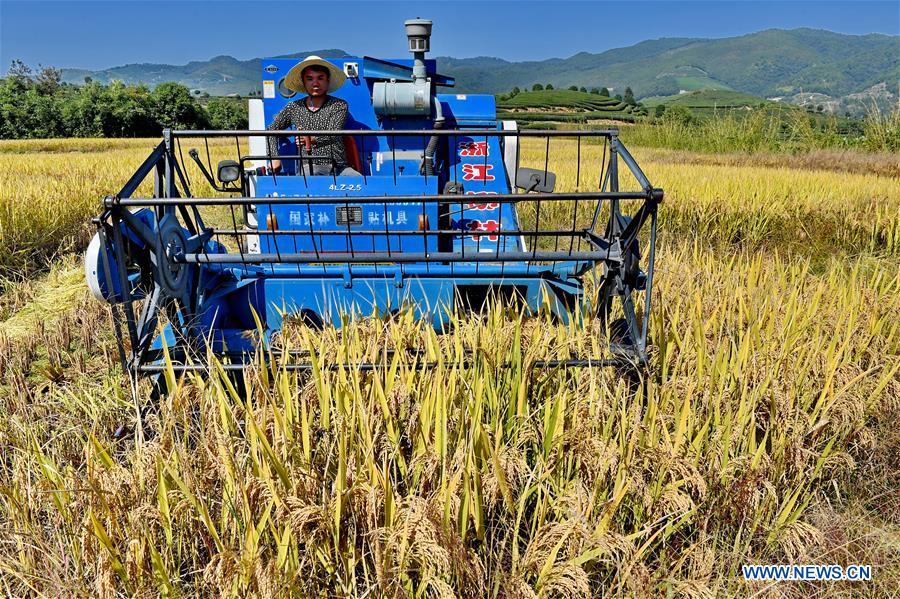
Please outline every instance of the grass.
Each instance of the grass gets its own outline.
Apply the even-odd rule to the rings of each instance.
[[[51,273],[35,281],[31,261],[18,262],[27,283],[6,290],[0,305],[0,589],[10,596],[395,596],[590,597],[602,589],[615,596],[890,596],[897,585],[897,419],[900,414],[900,193],[897,178],[862,167],[854,174],[804,163],[780,169],[741,155],[709,156],[648,148],[631,148],[653,183],[665,188],[654,307],[649,317],[652,361],[643,387],[631,388],[614,371],[581,369],[566,372],[532,370],[534,359],[598,351],[606,332],[595,318],[577,330],[503,306],[458,322],[440,337],[406,313],[319,332],[291,323],[278,342],[309,354],[320,369],[308,376],[261,364],[247,371],[239,387],[210,360],[208,372],[172,380],[172,392],[139,413],[135,402],[147,405],[147,387],[129,388],[118,370],[106,308],[73,291],[79,264],[57,259]],[[740,580],[741,563],[833,563],[872,563],[876,579],[870,583],[761,585]],[[39,202],[56,176],[75,198],[94,192],[53,154],[24,154],[47,178],[32,179],[31,201],[18,217],[41,236],[48,204]],[[377,357],[384,348],[420,347],[439,367],[421,373],[399,358],[377,374],[323,368],[331,363]],[[553,139],[550,165],[562,191],[596,186],[586,167],[577,177],[574,141]],[[147,153],[139,146],[94,150],[93,164],[121,161],[133,169]],[[65,235],[45,235],[44,257],[63,255],[78,244]],[[523,145],[523,164],[542,163],[543,143]],[[69,217],[72,224],[97,210],[96,196]],[[581,147],[584,166],[600,157],[598,145]],[[461,347],[475,352],[470,368],[460,368]],[[14,250],[19,238],[0,238]]]
[[[750,153],[721,153],[715,154],[687,151],[663,149],[652,150],[643,149],[643,156],[650,156],[652,160],[677,164],[700,164],[726,166],[750,166],[773,169],[786,169],[816,171],[845,172],[865,175],[869,174],[892,178],[900,177],[900,167],[895,154],[887,152],[862,152],[850,149],[812,150],[795,154],[778,153],[769,151],[758,151]]]
[[[718,154],[723,153],[773,152],[787,154],[803,154],[813,150],[837,150],[854,149],[866,152],[896,152],[900,147],[900,109],[888,115],[873,113],[860,125],[860,135],[841,128],[843,124],[833,117],[808,115],[802,110],[778,107],[749,111],[717,111],[709,118],[697,118],[671,111],[659,118],[623,127],[622,136],[626,142],[637,146],[666,148]]]

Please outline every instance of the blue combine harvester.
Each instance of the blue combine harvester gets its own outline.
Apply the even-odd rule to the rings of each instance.
[[[431,21],[416,20],[405,23],[412,60],[384,60],[367,57],[331,59],[348,80],[334,95],[349,103],[348,123],[342,131],[262,131],[295,94],[284,85],[284,77],[299,59],[262,60],[262,100],[250,100],[250,131],[165,131],[163,140],[116,196],[105,197],[103,212],[95,221],[99,229],[86,254],[87,284],[98,298],[111,303],[123,366],[132,373],[159,373],[163,342],[172,349],[177,369],[188,369],[186,357],[209,346],[237,370],[257,348],[252,333],[261,325],[266,342],[289,316],[316,326],[339,326],[349,317],[389,312],[411,305],[418,317],[443,330],[451,310],[481,307],[487,298],[516,299],[534,313],[544,306],[564,322],[582,309],[583,278],[596,269],[599,278],[596,310],[605,316],[613,314],[615,297],[621,300],[612,357],[567,360],[563,366],[646,362],[647,323],[636,315],[635,294],[644,291],[643,312],[649,312],[658,207],[663,191],[652,187],[612,129],[585,131],[520,131],[514,122],[497,120],[494,96],[435,92],[454,85],[454,79],[437,74],[434,60],[428,60]],[[303,135],[339,137],[349,163],[361,176],[309,176],[300,168],[297,141]],[[555,175],[549,171],[551,142],[565,146],[575,172],[574,191],[554,194]],[[217,195],[194,197],[181,143],[202,142],[206,151],[189,150],[195,177],[199,171]],[[619,191],[619,162],[624,162],[641,188],[635,191]],[[266,136],[276,137],[283,170],[273,173],[266,150]],[[650,221],[648,265],[641,270],[638,232]],[[232,139],[236,159],[219,161],[213,177],[209,140],[215,153],[228,148]],[[153,177],[154,197],[132,198],[142,180]],[[531,169],[522,165],[525,155],[540,155]],[[594,164],[582,165],[593,151]]]

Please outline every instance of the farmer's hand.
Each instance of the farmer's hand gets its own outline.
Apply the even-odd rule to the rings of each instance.
[[[272,171],[276,172],[280,171],[281,167],[281,161],[279,160],[272,160],[271,163],[270,167]]]
[[[301,139],[303,144],[306,146],[306,151],[311,153],[312,146],[315,142],[316,137],[310,136],[303,136]]]

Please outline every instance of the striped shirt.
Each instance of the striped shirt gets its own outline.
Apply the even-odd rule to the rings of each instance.
[[[273,119],[267,130],[285,130],[292,126],[297,130],[314,131],[344,129],[348,114],[348,105],[346,101],[332,96],[326,96],[325,101],[319,109],[314,111],[310,110],[306,103],[307,97],[288,103]],[[344,167],[347,163],[343,138],[339,136],[316,136],[310,152],[306,152],[306,146],[300,139],[298,144],[301,156],[318,156],[323,157],[312,161],[316,164],[334,164]],[[274,157],[278,155],[276,137],[267,137],[268,156]]]

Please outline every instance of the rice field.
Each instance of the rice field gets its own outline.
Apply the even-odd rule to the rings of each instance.
[[[7,596],[199,596],[542,597],[891,596],[900,584],[900,437],[894,424],[900,414],[900,188],[886,156],[861,155],[855,173],[817,163],[780,167],[751,158],[631,148],[653,184],[665,188],[653,308],[649,316],[651,364],[642,384],[633,385],[610,369],[536,370],[536,359],[599,351],[606,334],[596,318],[575,329],[503,306],[455,323],[444,336],[414,322],[410,314],[364,319],[342,330],[314,331],[294,322],[279,342],[310,354],[318,368],[311,374],[292,373],[261,361],[237,388],[211,357],[208,372],[170,379],[170,393],[152,402],[146,385],[131,389],[118,366],[107,308],[87,297],[77,260],[101,196],[114,193],[149,152],[153,140],[0,142],[0,265],[5,279],[0,309],[0,591]],[[741,564],[872,564],[871,582],[749,583],[741,578]],[[421,347],[440,364],[424,373],[398,357],[375,374],[324,368],[334,360],[353,362],[376,356],[385,348]],[[558,190],[585,189],[596,182],[573,168],[574,143],[553,140]],[[524,146],[523,161],[533,160],[543,148]],[[461,368],[462,349],[475,350],[469,368]]]

